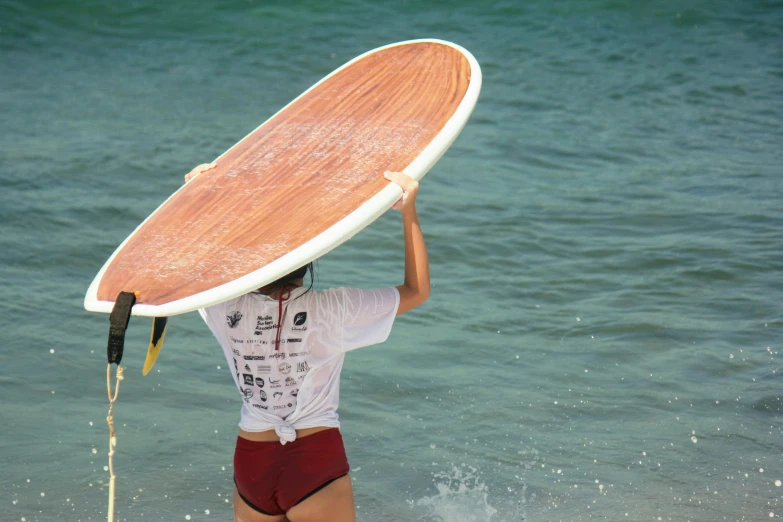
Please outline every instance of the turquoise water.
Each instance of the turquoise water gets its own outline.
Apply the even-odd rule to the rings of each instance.
[[[431,257],[434,295],[423,307],[399,319],[388,343],[350,354],[343,375],[341,415],[361,521],[768,520],[783,517],[783,481],[781,332],[783,328],[783,5],[778,1],[663,1],[651,3],[617,0],[501,2],[129,2],[0,0],[0,332],[0,521],[105,520],[107,511],[105,350],[108,316],[82,311],[85,288],[113,250],[180,182],[191,166],[211,160],[325,74],[362,52],[394,41],[425,37],[449,39],[471,50],[483,67],[484,87],[473,117],[455,145],[423,181],[419,207]],[[154,373],[140,376],[150,320],[132,319],[124,362],[127,370],[117,405],[117,520],[230,520],[231,462],[240,403],[219,348],[195,313],[173,319]],[[403,276],[399,217],[392,212],[319,262],[319,286],[399,284]]]

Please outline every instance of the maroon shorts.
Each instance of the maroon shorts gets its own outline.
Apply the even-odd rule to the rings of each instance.
[[[257,442],[238,437],[234,458],[234,480],[240,497],[251,507],[263,514],[270,515],[281,515],[286,513],[297,504],[335,480],[347,474],[350,470],[347,459],[342,438],[339,429],[333,428],[309,435],[283,445],[279,441]]]

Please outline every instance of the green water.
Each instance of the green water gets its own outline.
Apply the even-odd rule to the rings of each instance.
[[[422,182],[419,208],[431,256],[433,295],[423,307],[399,319],[388,343],[350,354],[343,373],[341,415],[361,521],[768,520],[783,516],[780,358],[783,303],[783,4],[777,1],[638,2],[614,0],[503,2],[189,2],[0,1],[0,420],[0,521],[105,520],[107,507],[105,351],[108,317],[83,311],[82,298],[92,278],[117,245],[178,186],[190,167],[213,159],[309,86],[357,54],[396,41],[429,36],[453,41],[472,51],[483,68],[484,86],[476,110],[458,141]],[[155,372],[140,376],[150,321],[132,319],[124,362],[128,370],[115,411],[119,444],[116,457],[118,521],[231,520],[231,462],[240,402],[221,352],[196,313],[173,319]],[[396,285],[403,279],[399,216],[390,213],[318,263],[320,287]]]

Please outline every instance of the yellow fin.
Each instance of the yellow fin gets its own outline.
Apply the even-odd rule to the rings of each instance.
[[[155,364],[161,349],[165,335],[168,317],[155,317],[153,321],[150,341],[142,372],[145,377]]]

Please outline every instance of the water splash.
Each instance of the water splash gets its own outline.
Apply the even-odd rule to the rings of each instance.
[[[417,502],[417,506],[423,506],[427,511],[428,519],[445,522],[491,522],[498,511],[488,503],[489,494],[487,486],[481,479],[476,468],[465,466],[460,467],[453,465],[451,471],[438,472],[434,474],[435,485],[439,493],[431,497],[425,497]]]

